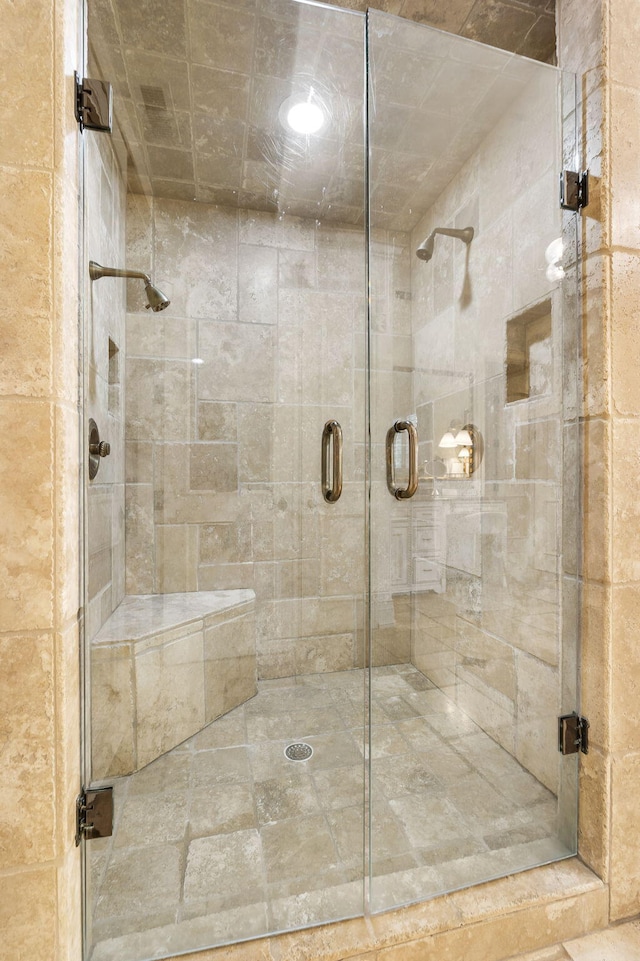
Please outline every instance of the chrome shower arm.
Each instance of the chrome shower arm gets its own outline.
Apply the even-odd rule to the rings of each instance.
[[[435,227],[430,236],[432,239],[436,234],[440,234],[457,238],[462,240],[466,244],[470,243],[474,235],[474,231],[473,227],[469,227],[460,229]]]
[[[151,283],[150,277],[142,271],[105,267],[94,261],[90,261],[89,266],[90,279],[93,281],[106,277],[116,277],[132,279],[142,279],[147,284]]]
[[[458,229],[454,228],[436,227],[425,241],[417,248],[416,253],[419,259],[429,261],[433,255],[435,236],[439,234],[461,239],[467,245],[471,242],[474,236],[474,228],[470,227]]]

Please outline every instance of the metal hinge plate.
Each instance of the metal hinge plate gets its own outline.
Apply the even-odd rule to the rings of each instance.
[[[578,750],[587,755],[588,751],[588,737],[589,723],[587,719],[574,712],[568,715],[560,716],[558,720],[559,750],[563,755],[568,755],[578,753]]]
[[[76,798],[76,833],[75,842],[77,847],[83,839],[84,840],[111,836],[113,823],[113,791],[112,786],[98,789],[84,791]]]
[[[75,114],[81,130],[88,129],[111,132],[112,128],[112,85],[104,81],[79,77],[76,71],[75,76],[76,95]]]
[[[564,209],[573,211],[577,211],[586,207],[589,201],[589,174],[587,170],[580,173],[567,170],[563,170],[560,176],[560,206]]]

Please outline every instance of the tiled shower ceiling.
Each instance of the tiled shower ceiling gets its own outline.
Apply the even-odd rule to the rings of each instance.
[[[227,4],[193,0],[89,0],[90,74],[110,80],[114,87],[116,127],[115,139],[120,141],[129,190],[167,197],[290,214],[358,225],[364,221],[364,58],[362,19],[344,12],[287,0],[235,0]],[[469,43],[458,50],[450,38],[386,16],[373,23],[373,90],[370,112],[372,135],[371,193],[377,225],[399,230],[410,230],[476,148],[526,82],[526,64],[514,71],[506,54],[497,72],[495,56]],[[537,45],[547,21],[553,21],[549,1],[501,3],[494,0],[398,0],[399,13],[480,39],[502,24],[502,40],[521,48],[530,35]],[[288,130],[279,117],[282,104],[292,95],[317,101],[328,118],[317,135],[305,137]]]

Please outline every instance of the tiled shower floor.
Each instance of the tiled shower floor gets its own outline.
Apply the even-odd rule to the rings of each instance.
[[[115,835],[89,845],[94,905],[92,961],[124,961],[193,949],[207,943],[241,940],[268,932],[362,913],[363,827],[363,674],[362,670],[260,682],[257,695],[143,770],[115,784]],[[557,799],[410,664],[375,669],[372,688],[373,910],[457,888],[567,854],[553,839]],[[300,739],[313,746],[314,755],[304,763],[286,760],[283,748]]]

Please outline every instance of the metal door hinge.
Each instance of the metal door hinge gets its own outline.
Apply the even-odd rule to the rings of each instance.
[[[81,130],[90,129],[111,132],[112,128],[112,85],[104,81],[79,77],[76,71],[75,76],[76,95],[75,114]]]
[[[575,211],[585,208],[589,202],[589,174],[587,170],[579,173],[573,171],[563,170],[560,176],[560,206],[564,209]]]
[[[112,835],[113,818],[113,791],[112,786],[93,790],[84,791],[76,798],[76,833],[75,842],[77,847],[83,839],[85,840],[102,837],[108,837]]]
[[[575,713],[559,717],[558,721],[559,751],[564,755],[576,754],[579,751],[587,755],[588,751],[588,735],[589,723],[587,719]]]

